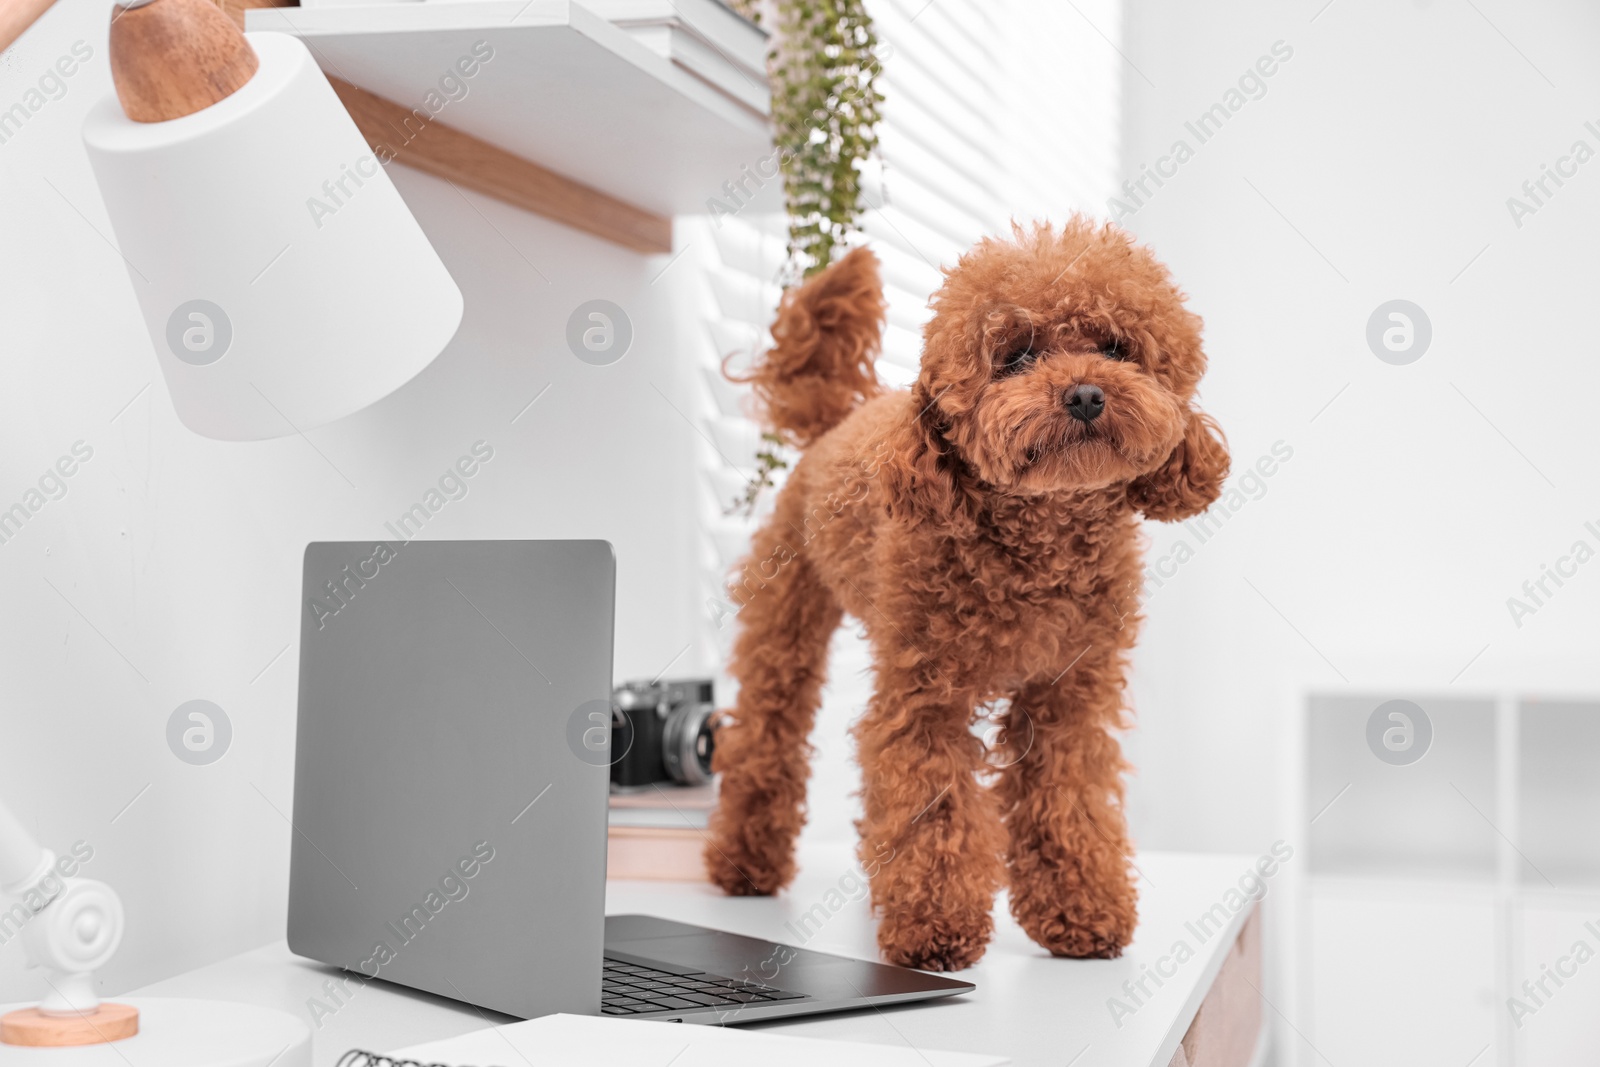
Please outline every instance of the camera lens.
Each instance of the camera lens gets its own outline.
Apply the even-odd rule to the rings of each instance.
[[[711,767],[716,727],[714,706],[707,703],[681,705],[672,709],[663,727],[662,744],[663,763],[673,782],[684,785],[699,785],[708,782],[712,775]]]

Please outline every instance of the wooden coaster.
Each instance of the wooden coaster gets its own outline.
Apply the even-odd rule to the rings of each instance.
[[[139,1030],[139,1013],[137,1008],[127,1005],[105,1002],[92,1015],[63,1017],[42,1015],[35,1007],[14,1011],[0,1017],[0,1044],[36,1047],[63,1047],[106,1043],[135,1036]]]

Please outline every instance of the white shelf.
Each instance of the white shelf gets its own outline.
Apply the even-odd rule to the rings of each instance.
[[[460,2],[392,3],[306,8],[262,8],[247,12],[247,30],[285,32],[304,39],[325,72],[406,107],[421,107],[430,92],[447,99],[438,85],[479,42],[487,42],[494,55],[464,82],[466,95],[432,114],[433,120],[470,134],[582,184],[661,216],[705,213],[707,201],[773,151],[767,118],[658,54],[585,7],[569,0],[464,0]],[[752,210],[779,209],[778,181],[768,180]]]
[[[1311,852],[1307,866],[1317,874],[1373,875],[1387,871],[1400,877],[1461,875],[1493,882],[1498,871],[1500,843],[1493,821],[1498,816],[1500,783],[1497,778],[1495,704],[1493,700],[1447,699],[1407,692],[1432,720],[1432,742],[1425,756],[1411,765],[1397,766],[1380,761],[1369,748],[1365,731],[1370,713],[1387,699],[1384,695],[1330,695],[1318,692],[1310,699],[1306,731],[1309,759],[1306,802],[1315,818],[1309,829]]]
[[[1321,1067],[1321,1049],[1339,1062],[1408,1063],[1446,1053],[1485,1067],[1578,1062],[1594,1048],[1593,994],[1564,993],[1562,1004],[1580,1005],[1562,1022],[1563,1007],[1524,1029],[1504,1007],[1528,977],[1569,949],[1600,898],[1600,848],[1593,828],[1600,819],[1600,703],[1589,663],[1575,669],[1487,671],[1462,693],[1406,683],[1397,669],[1364,687],[1313,688],[1296,724],[1295,804],[1311,822],[1299,879],[1288,903],[1293,950],[1285,956],[1302,1045],[1291,1047],[1295,1067]],[[1365,737],[1368,715],[1391,697],[1419,704],[1433,722],[1432,744],[1419,761],[1398,767],[1378,759]],[[1415,669],[1419,678],[1440,677],[1438,670]]]
[[[1523,700],[1519,706],[1517,768],[1520,791],[1516,839],[1520,852],[1517,873],[1524,885],[1549,888],[1546,879],[1560,889],[1593,890],[1600,881],[1600,814],[1600,778],[1596,772],[1596,759],[1600,754],[1600,702],[1593,700]]]

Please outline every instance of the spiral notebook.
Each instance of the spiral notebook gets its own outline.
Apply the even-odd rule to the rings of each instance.
[[[562,1014],[556,1014],[389,1052],[384,1059],[352,1059],[346,1067],[383,1067],[410,1062],[428,1067],[523,1067],[532,1062],[544,1067],[629,1067],[670,1063],[675,1067],[746,1067],[755,1062],[764,1067],[814,1067],[821,1062],[833,1067],[999,1067],[1012,1061],[1005,1057],[899,1046],[821,1040],[713,1026],[696,1026]]]

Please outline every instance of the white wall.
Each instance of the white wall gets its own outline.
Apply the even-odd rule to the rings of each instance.
[[[702,626],[694,563],[694,429],[656,391],[691,412],[701,389],[676,310],[704,281],[677,264],[652,284],[669,257],[643,257],[470,193],[470,205],[446,184],[397,166],[390,171],[466,295],[466,320],[451,347],[419,378],[373,408],[308,435],[249,445],[199,439],[176,422],[128,282],[78,136],[83,111],[111,87],[105,57],[105,5],[61,2],[9,53],[0,69],[0,109],[18,101],[75,41],[87,41],[95,54],[0,150],[0,323],[5,365],[0,397],[0,507],[9,507],[79,439],[94,455],[0,552],[0,793],[45,844],[62,852],[80,838],[96,851],[83,873],[113,882],[128,907],[128,940],[103,977],[107,990],[122,990],[282,936],[287,881],[300,553],[308,540],[388,537],[382,524],[416,502],[476,440],[489,441],[495,457],[425,528],[426,538],[597,537],[613,541],[619,562],[616,676],[657,675]],[[603,296],[623,306],[636,328],[631,352],[610,368],[583,365],[564,347],[565,320],[578,303]],[[164,730],[171,711],[194,697],[219,703],[235,728],[231,751],[213,766],[189,767],[168,751]],[[0,947],[0,1001],[39,995],[15,942]],[[709,667],[698,647],[677,660],[675,672]],[[550,390],[512,425],[511,419],[547,384]]]
[[[1212,365],[1201,394],[1228,434],[1239,474],[1281,439],[1295,454],[1151,599],[1138,661],[1139,757],[1136,821],[1144,847],[1253,850],[1282,830],[1275,778],[1287,754],[1284,691],[1409,671],[1417,686],[1471,691],[1478,676],[1535,671],[1540,660],[1592,660],[1600,614],[1600,566],[1590,567],[1517,628],[1505,603],[1600,518],[1593,407],[1600,369],[1593,356],[1592,293],[1600,277],[1590,240],[1600,219],[1600,162],[1592,162],[1518,229],[1505,201],[1581,138],[1600,151],[1594,132],[1600,11],[1582,3],[1387,3],[1371,0],[1213,5],[1131,0],[1128,11],[1124,177],[1164,155],[1193,121],[1280,39],[1294,56],[1125,223],[1156,247],[1204,317]],[[1434,324],[1431,349],[1408,367],[1381,363],[1364,340],[1368,315],[1394,297],[1419,303]],[[1155,528],[1156,558],[1185,532]]]

